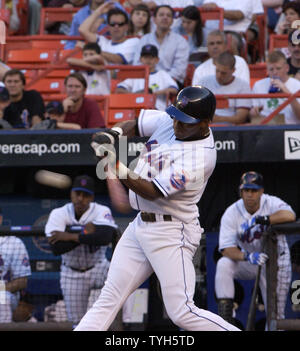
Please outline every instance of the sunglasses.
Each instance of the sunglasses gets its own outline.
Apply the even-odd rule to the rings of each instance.
[[[108,24],[110,25],[108,26],[117,27],[115,26],[120,27],[126,24],[126,22],[116,23],[118,22],[112,22]]]

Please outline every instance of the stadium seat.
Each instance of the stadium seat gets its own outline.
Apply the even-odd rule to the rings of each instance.
[[[64,93],[64,79],[57,79],[53,78],[53,79],[48,78],[44,78],[44,79],[39,80],[31,85],[30,88],[36,90],[43,95],[48,94],[59,94]]]
[[[248,65],[250,72],[250,83],[251,89],[256,81],[267,77],[267,68],[266,63],[259,63],[255,64],[250,64]]]
[[[145,65],[109,65],[105,67],[110,70],[111,70],[111,92],[114,93],[117,85],[120,82],[128,78],[141,78],[145,79],[144,91],[148,93],[149,77],[149,67]]]
[[[106,127],[110,128],[114,126],[115,124],[120,122],[129,120],[133,120],[136,118],[136,114],[134,109],[128,110],[118,110],[110,109],[108,113],[108,118],[106,123]]]
[[[41,14],[40,27],[39,34],[41,35],[45,34],[45,28],[46,24],[53,22],[71,22],[74,15],[80,8],[74,7],[62,8],[58,7],[58,8],[43,7],[41,10]]]
[[[137,94],[130,93],[126,94],[110,94],[109,97],[108,114],[107,125],[111,126],[118,122],[119,122],[137,117],[141,109],[155,109],[156,96],[152,94]]]
[[[265,60],[265,56],[267,41],[267,11],[265,8],[265,12],[266,13],[257,15],[256,19],[256,23],[258,27],[258,38],[255,40],[247,42],[248,46],[252,48],[252,62],[255,62],[257,58],[258,60],[263,61]],[[247,37],[246,35],[246,39],[247,41]]]
[[[192,81],[194,73],[196,68],[194,64],[190,63],[189,63],[187,67],[186,74],[184,81],[184,87],[186,87],[192,85]]]
[[[49,64],[54,63],[57,59],[57,50],[53,49],[52,50],[44,49],[29,49],[27,50],[12,50],[8,52],[7,59],[7,63],[11,68],[24,69],[34,69],[45,68],[49,67]]]
[[[288,35],[286,34],[281,35],[277,34],[271,34],[269,40],[269,51],[273,51],[275,49],[280,48],[284,48],[288,47]]]

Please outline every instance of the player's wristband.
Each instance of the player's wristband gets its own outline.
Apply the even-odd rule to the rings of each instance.
[[[88,234],[87,230],[83,227],[81,233],[81,234],[86,235],[84,234]]]
[[[268,225],[270,225],[270,216],[266,215],[264,216],[256,216],[255,220],[257,224]]]
[[[244,261],[248,261],[249,253],[250,252],[244,252]]]

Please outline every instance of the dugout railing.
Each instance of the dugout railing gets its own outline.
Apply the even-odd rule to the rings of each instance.
[[[299,312],[294,314],[299,318],[277,319],[277,307],[276,303],[277,299],[277,274],[278,270],[277,253],[277,235],[285,234],[291,250],[292,280],[291,285],[299,275],[298,267],[300,262],[300,244],[300,232],[300,219],[299,221],[288,223],[271,225],[265,234],[265,251],[269,258],[266,264],[267,299],[267,314],[266,318],[267,320],[268,330],[272,331],[281,330],[287,330],[291,331],[300,330],[300,309],[296,307],[300,304],[300,301],[297,297],[297,291],[293,291],[291,288],[287,297],[287,306],[292,302],[291,306],[297,308],[295,309]],[[293,293],[295,296],[295,301],[299,300],[298,305],[293,303]],[[294,242],[292,245],[292,235]]]

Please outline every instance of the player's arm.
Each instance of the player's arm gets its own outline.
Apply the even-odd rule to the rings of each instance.
[[[108,52],[103,51],[101,54],[104,59],[108,62],[114,64],[123,64],[128,62],[124,62],[124,58],[120,54],[116,54]]]
[[[80,67],[84,69],[90,69],[98,71],[104,70],[105,66],[104,64],[98,64],[92,63],[82,59],[74,58],[68,58],[67,61],[68,64],[72,66],[75,66]]]
[[[112,7],[111,3],[107,2],[106,2],[100,6],[95,10],[92,12],[90,16],[86,18],[84,22],[80,25],[79,29],[78,29],[80,34],[84,37],[87,42],[96,42],[97,40],[97,35],[98,34],[93,31],[94,24],[97,20],[98,22],[99,17],[105,13]]]
[[[245,253],[241,251],[238,247],[228,247],[221,250],[222,255],[236,261],[244,261],[245,259]]]
[[[258,216],[258,217],[262,219],[257,219],[257,216],[256,218],[256,223],[264,224],[268,225],[284,223],[296,221],[296,217],[294,213],[288,210],[280,210],[268,216]],[[266,223],[261,223],[264,219]]]
[[[27,277],[20,277],[5,283],[5,290],[10,292],[13,293],[14,293],[21,290],[25,289],[27,286]]]
[[[83,228],[82,232],[78,233],[72,233],[66,232],[54,231],[49,239],[49,243],[56,246],[57,249],[71,249],[67,251],[69,251],[74,248],[80,244],[97,245],[95,246],[107,245],[111,242],[113,238],[116,233],[116,229],[109,225],[96,225],[92,223],[87,223]]]

